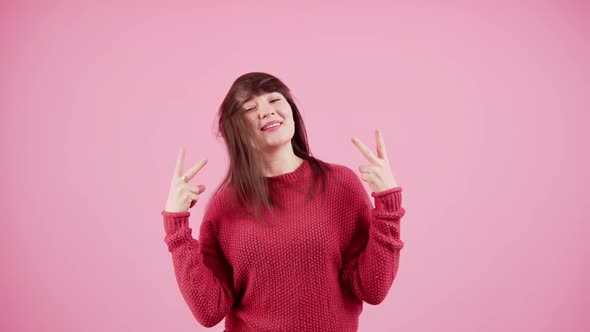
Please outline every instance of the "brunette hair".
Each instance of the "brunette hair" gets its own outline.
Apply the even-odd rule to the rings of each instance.
[[[306,197],[306,202],[312,199],[318,183],[322,179],[322,191],[326,200],[326,170],[331,169],[330,165],[319,159],[312,156],[309,148],[305,126],[298,108],[294,101],[291,91],[280,79],[270,74],[262,72],[250,72],[240,76],[234,81],[219,108],[218,135],[222,136],[225,142],[229,159],[229,167],[224,179],[214,192],[213,197],[224,188],[228,189],[228,204],[237,204],[248,211],[247,215],[252,215],[253,209],[255,219],[264,223],[260,209],[262,204],[272,213],[275,205],[268,191],[268,183],[262,171],[263,165],[260,154],[251,144],[254,134],[242,111],[243,104],[252,97],[261,95],[265,93],[278,92],[284,96],[291,107],[296,130],[291,141],[295,155],[309,162],[313,173],[313,184]]]

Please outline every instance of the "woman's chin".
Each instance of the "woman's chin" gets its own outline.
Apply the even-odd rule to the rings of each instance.
[[[272,150],[280,148],[287,145],[291,143],[291,141],[289,140],[282,140],[280,141],[275,141],[265,142],[262,146],[267,150]]]

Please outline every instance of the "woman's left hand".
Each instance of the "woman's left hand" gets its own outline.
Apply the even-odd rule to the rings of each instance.
[[[353,136],[352,141],[371,164],[367,165],[362,165],[358,167],[361,179],[368,183],[372,191],[376,193],[390,189],[399,186],[393,176],[390,166],[383,137],[379,129],[375,130],[377,145],[377,156],[375,156],[371,150],[357,138]]]

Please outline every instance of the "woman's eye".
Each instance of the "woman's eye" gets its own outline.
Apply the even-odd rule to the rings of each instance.
[[[272,100],[271,99],[271,103],[275,101],[279,101],[280,99],[281,98],[277,98]],[[256,107],[253,107],[249,108],[245,110],[246,112],[254,109]]]

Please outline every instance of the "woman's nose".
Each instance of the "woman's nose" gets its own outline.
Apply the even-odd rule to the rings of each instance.
[[[267,114],[271,114],[275,112],[274,111],[272,107],[270,106],[266,107],[263,107],[259,108],[259,114],[261,118],[263,118],[267,116]]]

